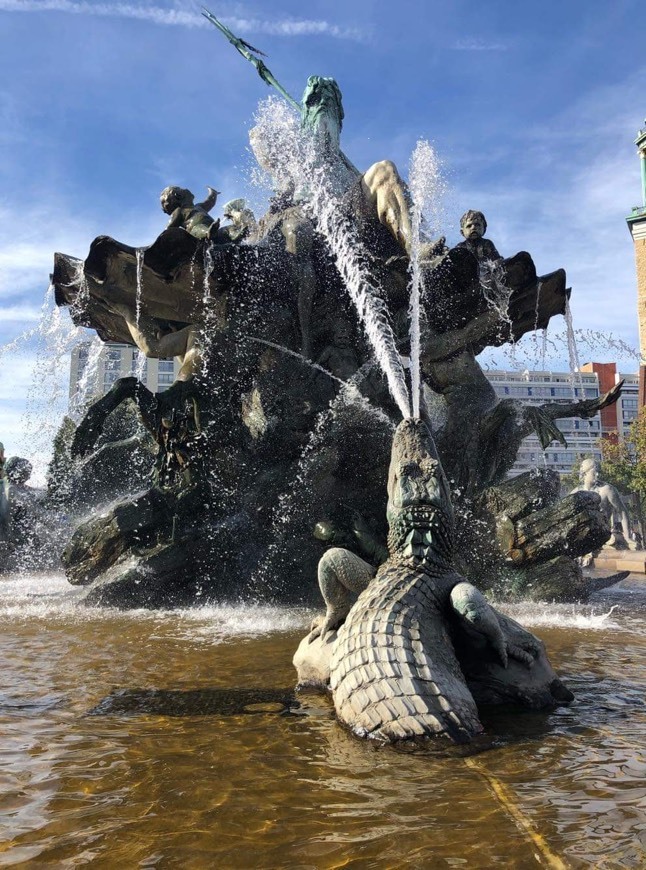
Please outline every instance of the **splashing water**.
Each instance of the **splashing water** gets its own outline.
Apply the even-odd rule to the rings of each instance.
[[[143,351],[138,350],[134,372],[134,374],[139,383],[143,383],[146,377],[147,369],[147,358]]]
[[[83,260],[77,260],[75,263],[75,271],[70,284],[80,287],[72,305],[72,313],[82,313],[85,309],[90,299],[90,294],[89,285],[85,273],[85,264]]]
[[[422,279],[420,261],[420,251],[422,239],[422,223],[424,218],[432,236],[438,230],[441,198],[445,190],[445,184],[441,172],[441,165],[436,153],[428,141],[419,139],[411,157],[409,171],[409,185],[413,200],[412,215],[412,234],[409,271],[411,275],[409,313],[410,319],[412,412],[414,417],[419,417],[421,384],[420,365],[420,296]]]
[[[198,251],[197,247],[191,258],[189,267],[189,271],[191,279],[191,285],[190,290],[192,295],[195,289],[196,279],[196,262]]]
[[[244,336],[247,340],[268,346],[294,358],[295,358],[305,365],[324,374],[332,380],[345,387],[346,382],[334,375],[322,366],[312,361],[301,354],[282,345],[263,339],[247,335]]]
[[[78,419],[84,410],[90,398],[97,395],[98,389],[98,374],[99,364],[105,345],[96,334],[89,345],[87,357],[81,376],[78,380],[75,394],[70,398],[70,415],[74,419]]]
[[[51,446],[64,410],[63,403],[67,404],[67,373],[69,369],[69,356],[74,346],[85,339],[87,334],[84,329],[75,326],[71,321],[68,313],[55,305],[55,289],[51,284],[46,293],[41,312],[40,322],[33,336],[38,342],[35,365],[32,376],[32,382],[27,395],[27,406],[23,421],[23,440],[28,443],[31,454],[36,458],[35,467],[36,475],[40,473],[39,464],[51,454]]]
[[[261,145],[263,153],[272,165],[282,166],[289,177],[290,186],[303,197],[302,206],[328,244],[344,284],[357,311],[358,316],[386,378],[390,391],[404,417],[410,417],[411,411],[404,370],[397,348],[386,305],[377,282],[369,268],[371,258],[358,236],[341,198],[347,187],[347,170],[340,162],[321,161],[312,138],[300,131],[298,115],[283,103],[271,98],[262,103],[256,115],[255,138]]]
[[[580,363],[569,299],[566,299],[564,317],[566,324],[567,345],[573,397],[576,393],[575,383],[580,388],[582,384],[580,369]]]
[[[619,605],[612,605],[606,613],[596,613],[593,607],[576,604],[544,604],[529,602],[522,602],[517,604],[511,604],[501,603],[501,609],[513,618],[528,626],[537,627],[553,627],[598,630],[616,629],[620,627],[612,618],[613,612],[618,609]]]
[[[514,345],[514,355],[510,354],[506,347],[496,348],[488,348],[478,359],[485,370],[496,369],[505,369],[511,371],[537,370],[542,371],[561,371],[569,369],[568,336],[567,330],[555,331],[543,329],[538,356],[535,344],[530,335],[526,336]],[[589,329],[574,329],[571,338],[576,344],[578,358],[583,354],[589,359],[599,362],[607,361],[620,363],[620,368],[634,365],[636,370],[639,364],[640,356],[639,352],[617,336]]]
[[[136,288],[135,311],[135,315],[137,327],[139,327],[141,314],[143,293],[143,272],[145,248],[136,248]]]
[[[545,370],[547,351],[548,332],[548,328],[546,327],[542,330],[541,351],[540,357],[541,365],[541,369]]]
[[[212,247],[211,243],[206,243],[204,247],[203,260],[203,302],[205,306],[208,306],[211,295],[210,284],[210,278],[213,272],[214,266]]]
[[[499,335],[509,333],[509,344],[505,346],[506,354],[515,361],[516,347],[516,342],[513,336],[513,324],[509,312],[509,307],[512,291],[507,282],[504,267],[500,261],[486,260],[479,264],[480,284],[483,295],[490,308],[494,309],[499,317]]]

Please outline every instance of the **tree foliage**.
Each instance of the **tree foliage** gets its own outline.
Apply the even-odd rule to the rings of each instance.
[[[642,408],[630,427],[628,436],[625,440],[613,439],[603,439],[601,443],[602,455],[601,476],[622,491],[637,494],[641,503],[646,496],[646,409]]]

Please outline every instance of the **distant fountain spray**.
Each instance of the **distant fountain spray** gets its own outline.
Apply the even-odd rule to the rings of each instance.
[[[566,334],[570,373],[573,396],[576,394],[576,389],[575,384],[580,388],[582,384],[580,369],[580,363],[574,328],[572,314],[569,301],[566,297],[564,317],[566,325]]]

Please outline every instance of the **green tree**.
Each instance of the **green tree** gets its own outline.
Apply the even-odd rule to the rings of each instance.
[[[622,491],[633,495],[640,525],[643,529],[643,513],[646,502],[646,409],[642,408],[631,425],[626,439],[621,441],[618,437],[601,440],[602,458],[601,477]]]

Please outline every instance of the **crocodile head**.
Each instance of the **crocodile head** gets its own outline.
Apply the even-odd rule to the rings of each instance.
[[[390,527],[389,546],[391,554],[427,561],[450,562],[453,518],[449,488],[430,431],[422,420],[413,418],[404,420],[398,427],[393,438],[388,484],[388,504],[387,515]]]

